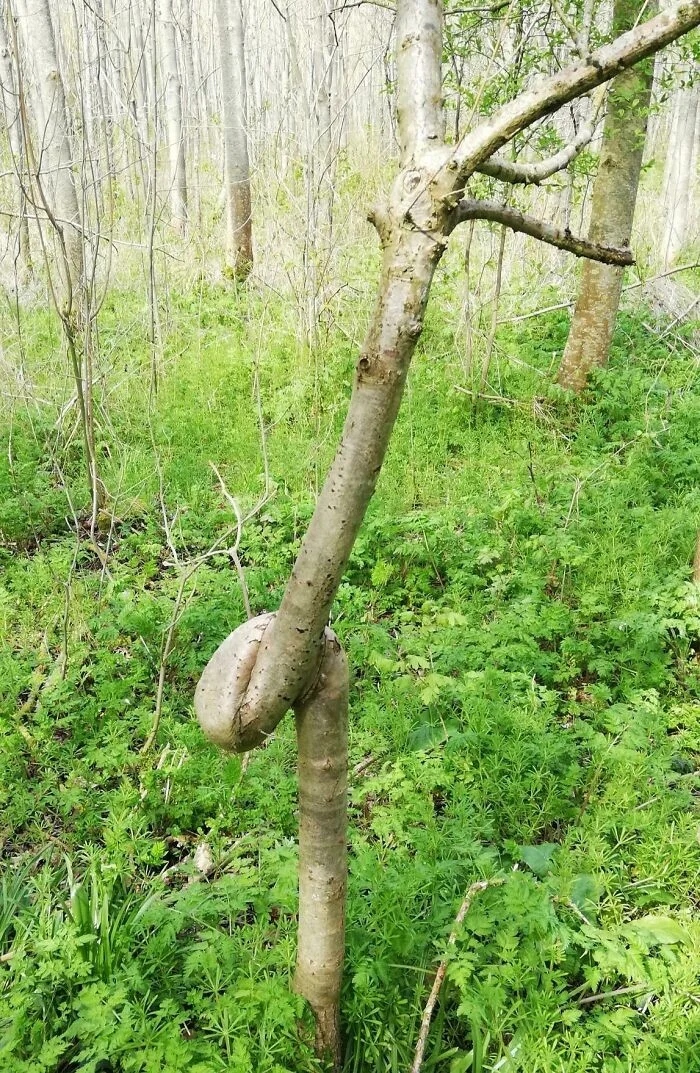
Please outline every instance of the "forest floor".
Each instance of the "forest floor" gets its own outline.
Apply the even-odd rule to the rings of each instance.
[[[700,513],[700,362],[689,332],[638,305],[621,315],[612,362],[577,402],[550,387],[552,364],[566,337],[569,315],[560,310],[498,328],[489,383],[497,399],[473,403],[444,279],[431,310],[384,473],[336,601],[333,623],[352,665],[350,879],[343,1016],[347,1073],[407,1073],[431,980],[464,893],[476,880],[499,879],[475,896],[456,943],[422,1069],[439,1073],[697,1073],[700,1069],[700,589],[690,577]],[[291,719],[243,763],[206,743],[192,714],[193,687],[210,654],[245,615],[238,575],[226,554],[237,521],[210,462],[248,513],[239,549],[253,614],[276,607],[340,427],[356,354],[354,332],[334,324],[315,349],[301,346],[278,306],[203,285],[191,294],[171,292],[164,373],[150,409],[143,315],[134,295],[113,294],[101,315],[101,348],[111,372],[99,418],[105,480],[113,498],[96,542],[89,539],[79,437],[69,410],[57,429],[54,403],[62,360],[56,327],[47,313],[24,318],[25,370],[0,429],[0,1066],[4,1073],[305,1073],[319,1069],[303,1004],[288,988],[295,950],[296,879],[295,746]],[[153,728],[160,678],[163,710],[153,746],[142,752]]]

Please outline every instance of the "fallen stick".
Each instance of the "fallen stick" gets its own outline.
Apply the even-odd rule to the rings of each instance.
[[[424,1053],[433,1013],[447,970],[450,952],[455,945],[459,929],[467,913],[476,894],[490,887],[501,885],[505,882],[505,877],[494,877],[490,879],[475,882],[468,889],[457,914],[453,927],[448,939],[446,954],[440,962],[422,1018],[420,1031],[415,1050],[411,1073],[420,1073],[423,1062]]]

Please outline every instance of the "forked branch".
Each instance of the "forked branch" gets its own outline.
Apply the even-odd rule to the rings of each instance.
[[[492,157],[477,168],[478,172],[499,180],[513,184],[537,185],[553,175],[565,169],[591,141],[596,129],[596,116],[582,126],[576,137],[569,143],[551,156],[542,160],[525,163],[516,163],[500,157]]]
[[[460,142],[452,157],[452,165],[462,182],[517,134],[544,116],[552,113],[566,103],[588,92],[661,49],[700,24],[700,0],[681,0],[662,13],[596,50],[583,62],[568,67],[542,80],[493,113],[491,117],[483,121]]]
[[[634,258],[630,250],[591,242],[574,235],[567,229],[562,229],[544,222],[534,217],[494,201],[466,199],[462,199],[458,204],[456,212],[458,223],[470,220],[483,219],[498,223],[580,257],[622,267],[634,264]]]

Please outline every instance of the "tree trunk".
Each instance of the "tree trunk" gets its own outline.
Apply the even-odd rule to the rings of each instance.
[[[224,171],[227,223],[225,264],[227,274],[234,279],[241,281],[247,277],[253,266],[252,222],[247,126],[247,88],[244,43],[244,32],[241,0],[216,0],[216,14],[220,46],[223,116],[222,129],[224,144]]]
[[[294,987],[308,1001],[315,1014],[317,1030],[317,1052],[330,1055],[336,1067],[340,1064],[341,1052],[339,1005],[344,955],[345,909],[347,878],[347,813],[348,707],[349,673],[346,658],[335,636],[326,629],[319,675],[313,691],[295,705],[298,759],[299,807],[299,916],[297,963]]]
[[[70,138],[64,84],[58,62],[54,32],[48,0],[36,0],[26,6],[20,20],[26,52],[30,56],[36,79],[37,100],[35,110],[41,125],[37,128],[38,141],[32,148],[34,177],[38,188],[38,201],[52,221],[60,245],[58,260],[62,286],[60,300],[64,312],[80,317],[84,284],[84,246],[79,201],[74,172],[73,149]]]
[[[643,157],[653,77],[653,60],[620,74],[611,84],[598,171],[594,180],[589,240],[624,247],[629,246]],[[558,383],[567,390],[582,392],[592,368],[604,366],[608,360],[621,295],[623,268],[586,260],[582,266],[578,296],[567,342],[558,375]],[[638,15],[638,0],[616,0],[614,11],[614,31],[617,35],[631,27]]]
[[[30,58],[36,84],[37,100],[33,111],[40,122],[35,141],[26,126],[23,131],[34,189],[33,202],[44,213],[55,241],[60,285],[56,285],[47,259],[51,291],[62,325],[75,385],[83,435],[91,499],[91,533],[95,530],[98,514],[106,503],[106,492],[98,468],[93,400],[92,357],[92,317],[85,268],[85,246],[84,221],[81,215],[64,84],[58,61],[55,38],[48,0],[35,0],[30,4],[18,4],[25,54]],[[39,221],[39,226],[45,228],[45,222]]]
[[[684,245],[688,242],[688,227],[691,215],[697,142],[700,135],[700,86],[694,85],[677,91],[674,97],[672,131],[668,150],[664,189],[664,206],[665,222],[662,246],[664,270],[671,268],[678,258]]]
[[[24,185],[24,152],[19,97],[15,83],[11,49],[7,31],[7,14],[4,3],[0,3],[0,108],[7,132],[12,162],[18,181],[17,213],[18,217],[16,251],[20,276],[25,278],[31,275],[32,267],[28,224],[26,210],[27,206]]]
[[[161,66],[164,88],[167,140],[170,169],[169,180],[169,193],[172,222],[179,233],[184,234],[187,222],[187,192],[185,150],[182,109],[182,90],[177,58],[177,37],[171,0],[160,0],[159,14],[161,50]]]

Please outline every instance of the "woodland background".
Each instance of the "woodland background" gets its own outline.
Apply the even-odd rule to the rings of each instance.
[[[212,651],[247,614],[275,609],[340,431],[355,363],[374,297],[381,252],[366,214],[395,172],[396,134],[391,7],[314,0],[243,4],[254,261],[246,282],[235,278],[227,238],[221,45],[235,5],[21,0],[0,6],[4,130],[0,134],[0,803],[0,1066],[9,1071],[295,1072],[320,1070],[305,1005],[287,987],[294,956],[296,901],[295,747],[289,719],[262,751],[229,758],[205,742],[192,716],[193,686]],[[700,562],[692,569],[700,520],[699,225],[700,83],[687,40],[659,56],[632,248],[610,362],[577,398],[554,386],[580,270],[571,256],[485,223],[462,227],[442,263],[388,461],[337,599],[332,624],[351,656],[351,859],[344,1017],[346,1071],[408,1070],[427,993],[465,890],[476,880],[496,880],[475,899],[460,931],[422,1068],[446,1072],[691,1073],[700,1069],[699,762]],[[452,139],[539,73],[558,69],[583,33],[594,44],[609,32],[608,4],[514,3],[490,7],[447,5],[444,94]],[[40,15],[50,17],[66,103],[87,284],[78,327],[63,303],[65,260],[30,161],[51,148],[51,126],[40,107]],[[600,135],[546,185],[514,191],[511,204],[584,235]],[[576,103],[513,144],[518,161],[550,154],[572,138],[590,113]],[[500,187],[480,177],[484,197]]]

